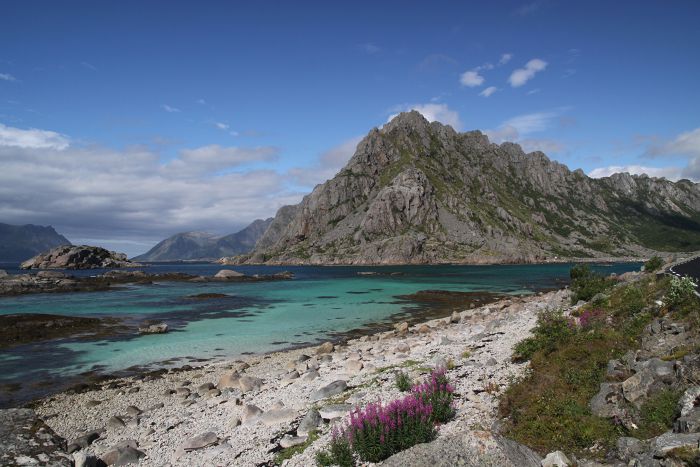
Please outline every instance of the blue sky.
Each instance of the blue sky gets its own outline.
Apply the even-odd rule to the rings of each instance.
[[[599,177],[620,169],[673,178],[700,179],[700,54],[699,3],[695,1],[577,2],[547,0],[503,2],[243,2],[4,2],[0,23],[0,158],[5,169],[0,174],[0,222],[51,224],[74,241],[100,244],[135,254],[174,232],[197,229],[229,234],[255,218],[271,216],[280,205],[297,201],[314,185],[331,176],[349,158],[359,138],[397,112],[412,108],[461,130],[482,129],[495,141],[515,140],[528,150],[541,149],[552,158]]]

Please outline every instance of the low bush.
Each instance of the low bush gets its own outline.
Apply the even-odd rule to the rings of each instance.
[[[591,270],[589,266],[585,264],[573,266],[570,271],[572,298],[572,303],[576,303],[581,300],[585,301],[589,301],[598,294],[606,291],[614,285],[614,280],[603,276]]]
[[[572,335],[574,331],[572,323],[563,315],[562,311],[546,310],[538,316],[537,324],[533,330],[533,336],[520,341],[515,347],[513,360],[519,362],[530,360],[535,352],[541,351],[546,354],[550,353],[556,349],[558,345]]]
[[[317,464],[324,466],[332,465],[349,466],[355,465],[355,458],[365,462],[379,462],[416,444],[431,441],[436,435],[435,423],[444,423],[454,416],[453,399],[453,390],[443,370],[435,370],[425,382],[414,387],[410,395],[385,405],[378,402],[367,405],[363,410],[357,409],[351,413],[349,423],[341,430],[334,430],[329,450],[321,452],[317,455]]]
[[[662,267],[663,265],[663,259],[658,256],[654,256],[644,263],[644,271],[647,272],[652,272],[656,271]]]
[[[679,278],[674,276],[671,280],[670,287],[666,297],[669,306],[674,307],[679,307],[695,299],[695,284],[690,278],[686,277]]]
[[[640,420],[640,424],[635,436],[644,439],[660,435],[672,427],[673,422],[677,414],[677,406],[682,392],[677,390],[667,389],[660,392],[650,397],[641,407],[639,412]]]
[[[412,386],[411,380],[407,373],[402,371],[396,373],[395,382],[397,389],[402,392],[406,392],[410,390]]]

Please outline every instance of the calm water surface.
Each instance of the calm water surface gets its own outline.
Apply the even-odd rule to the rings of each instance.
[[[231,357],[249,353],[258,353],[317,342],[335,334],[391,321],[425,311],[425,307],[396,297],[429,289],[467,292],[482,291],[510,294],[526,294],[560,285],[568,279],[569,264],[549,265],[342,267],[311,267],[239,266],[230,268],[249,274],[267,274],[287,270],[295,274],[294,280],[255,283],[156,283],[151,285],[125,286],[112,291],[59,294],[45,294],[0,298],[0,314],[25,313],[47,313],[76,316],[119,317],[133,323],[148,319],[167,322],[174,331],[163,335],[130,335],[89,342],[69,339],[19,346],[0,352],[0,382],[5,386],[35,382],[34,391],[42,392],[43,383],[75,381],[77,375],[86,372],[117,372],[136,365],[151,367],[180,364],[193,360]],[[205,275],[215,274],[222,265],[206,264],[155,264],[146,269],[150,272],[182,272]],[[621,273],[640,268],[636,262],[597,268],[604,273]],[[195,301],[185,297],[203,293],[227,294],[225,298]],[[98,274],[101,270],[67,272],[76,275]],[[3,397],[4,389],[0,388],[0,405],[7,405],[7,394]],[[10,265],[0,265],[10,273],[18,272]],[[357,275],[362,271],[375,271],[380,275]]]

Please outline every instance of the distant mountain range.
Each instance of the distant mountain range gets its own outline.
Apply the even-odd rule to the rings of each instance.
[[[318,186],[297,205],[282,207],[251,253],[226,260],[231,263],[345,264],[534,262],[561,258],[644,257],[659,251],[681,251],[700,250],[700,186],[688,180],[674,181],[619,173],[600,179],[589,178],[582,170],[571,171],[564,165],[549,159],[541,152],[525,153],[519,145],[511,143],[495,144],[479,131],[459,133],[437,122],[430,123],[416,111],[400,114],[380,129],[374,128],[358,145],[354,156],[335,177]]]
[[[58,246],[67,245],[71,245],[71,242],[61,235],[56,232],[53,227],[49,226],[25,225],[20,226],[0,223],[0,261],[5,262],[21,262],[33,257],[38,254]]]
[[[265,220],[257,220],[252,223],[242,230],[236,233],[224,236],[218,236],[204,232],[188,232],[176,234],[160,242],[146,253],[133,258],[134,261],[166,261],[189,260],[207,260],[218,259],[222,257],[247,253],[253,249],[256,243],[272,222],[273,218]]]

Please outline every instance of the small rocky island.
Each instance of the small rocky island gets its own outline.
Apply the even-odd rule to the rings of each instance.
[[[294,275],[287,271],[266,275],[248,275],[227,269],[223,269],[213,276],[204,276],[182,273],[148,273],[138,270],[113,270],[97,275],[86,277],[76,277],[60,271],[40,271],[35,274],[7,274],[5,270],[0,270],[0,296],[8,296],[38,293],[79,292],[107,290],[114,286],[122,284],[151,284],[155,282],[193,282],[197,283],[214,282],[253,282],[283,280],[293,279]]]
[[[67,245],[63,245],[40,254],[22,263],[20,267],[23,269],[83,269],[116,268],[141,267],[142,264],[129,261],[126,254],[112,251],[99,247],[83,245],[77,246]]]

